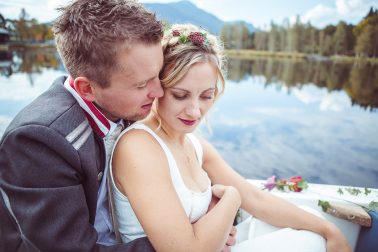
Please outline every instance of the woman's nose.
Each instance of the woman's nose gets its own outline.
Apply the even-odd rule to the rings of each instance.
[[[195,118],[197,118],[201,116],[201,113],[200,108],[198,102],[199,101],[193,101],[187,109],[187,114],[192,117]]]

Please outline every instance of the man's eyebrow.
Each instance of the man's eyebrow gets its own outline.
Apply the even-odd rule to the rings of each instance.
[[[157,77],[159,76],[157,75],[155,76],[150,78],[146,80],[140,81],[139,81],[133,84],[135,85],[132,86],[138,86],[147,82],[156,78]]]

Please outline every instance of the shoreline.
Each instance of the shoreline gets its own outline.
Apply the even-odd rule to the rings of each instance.
[[[323,61],[342,62],[350,63],[359,62],[368,62],[374,64],[378,64],[378,58],[359,57],[342,55],[322,56],[323,55],[301,53],[293,52],[278,52],[262,51],[247,49],[225,49],[225,55],[230,58],[244,59],[246,60],[250,59],[263,58],[268,58],[270,57],[276,59],[287,59],[300,60],[298,61],[305,60],[317,61],[321,62]]]

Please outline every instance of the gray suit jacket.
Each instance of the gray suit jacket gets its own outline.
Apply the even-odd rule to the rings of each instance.
[[[63,85],[65,77],[61,77],[55,81],[52,87],[40,96],[18,114],[11,123],[3,135],[0,146],[0,251],[15,251],[19,250],[44,251],[153,251],[152,246],[146,238],[139,239],[129,244],[123,244],[107,247],[96,244],[97,234],[93,225],[96,213],[97,194],[100,182],[99,175],[104,169],[105,159],[103,141],[92,130],[81,107]]]

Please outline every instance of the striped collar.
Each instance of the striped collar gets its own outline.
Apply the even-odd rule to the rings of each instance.
[[[92,128],[101,138],[105,138],[107,135],[112,133],[117,126],[117,123],[115,123],[106,118],[93,103],[83,99],[77,92],[74,87],[74,83],[73,79],[69,76],[64,83],[65,88],[70,92],[77,101],[84,112]],[[120,120],[120,122],[123,126],[123,120]]]

